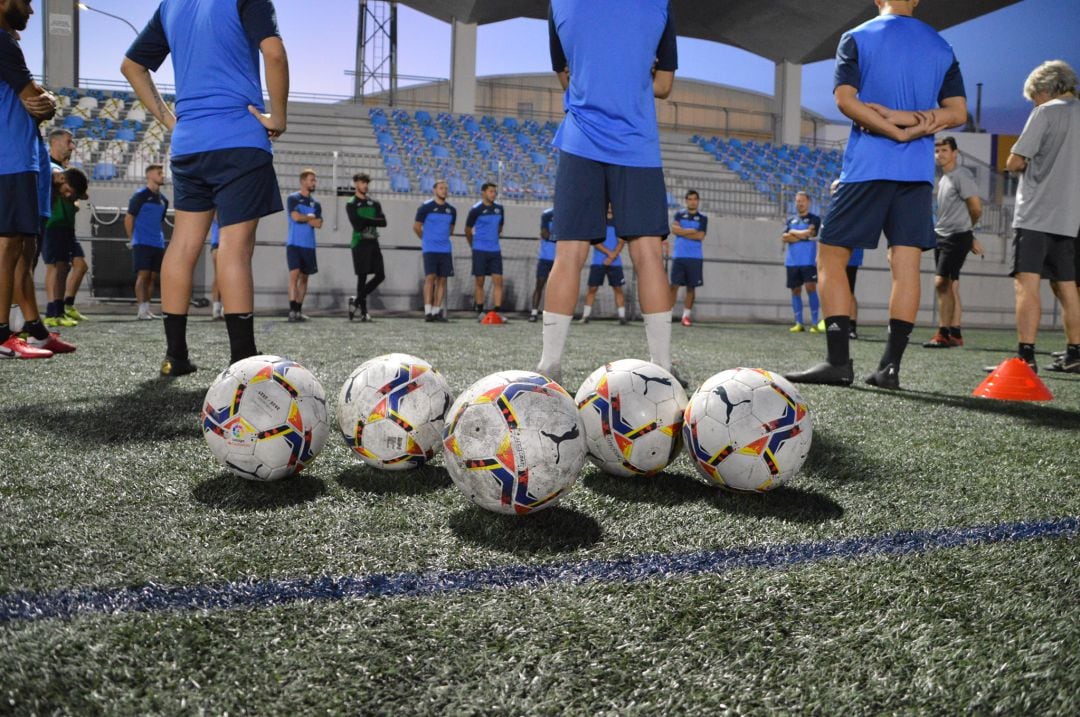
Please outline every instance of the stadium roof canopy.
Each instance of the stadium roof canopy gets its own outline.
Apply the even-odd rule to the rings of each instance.
[[[773,61],[804,64],[832,58],[842,32],[878,14],[872,0],[671,0],[679,35],[713,41],[737,47]],[[480,25],[522,17],[547,18],[548,0],[399,0],[403,4],[441,20]],[[992,12],[1015,3],[1020,0],[924,0],[916,11],[916,17],[941,30]]]

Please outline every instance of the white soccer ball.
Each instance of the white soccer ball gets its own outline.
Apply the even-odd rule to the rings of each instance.
[[[425,360],[406,354],[395,353],[374,358],[357,367],[345,382],[339,394],[337,409],[338,424],[346,443],[364,463],[382,470],[399,471],[421,467],[440,451],[445,418],[452,402],[449,386],[444,377]]]
[[[684,439],[690,459],[701,475],[715,484],[739,491],[768,491],[783,484],[801,468],[811,447],[813,428],[812,414],[795,387],[781,376],[762,369],[738,368],[724,371],[711,377],[692,396],[685,412]]]
[[[444,462],[456,486],[472,501],[485,509],[506,514],[525,514],[553,506],[572,488],[584,464],[586,451],[584,433],[573,399],[561,386],[538,374],[524,371],[506,371],[490,375],[476,382],[455,401],[449,412],[444,433]]]
[[[657,365],[637,359],[622,359],[607,364],[594,371],[581,385],[575,398],[585,428],[589,458],[600,470],[623,477],[655,475],[665,469],[677,455],[680,447],[683,413],[687,403],[685,391],[673,375]]]
[[[325,444],[330,430],[324,389],[314,375],[298,363],[278,356],[260,355],[238,361],[220,373],[206,393],[201,418],[203,434],[211,451],[220,463],[237,476],[255,481],[275,481],[298,473],[315,459]]]

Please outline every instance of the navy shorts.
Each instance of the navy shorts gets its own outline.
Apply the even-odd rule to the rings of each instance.
[[[558,209],[555,214],[552,231],[557,240],[596,240],[606,237],[607,203],[611,201],[617,236],[630,239],[641,236],[667,236],[670,230],[667,213],[666,190],[662,168],[629,167],[598,162],[560,151],[555,184],[555,205]]]
[[[588,282],[588,287],[597,287],[602,286],[606,276],[609,286],[614,287],[622,287],[625,283],[624,271],[622,266],[607,266],[600,264],[595,264],[590,267]]]
[[[681,258],[677,258],[672,261],[670,279],[671,286],[682,286],[690,288],[695,288],[703,285],[703,259]]]
[[[536,269],[536,278],[546,280],[549,276],[554,264],[553,260],[538,259]]]
[[[286,246],[287,264],[290,271],[298,270],[305,275],[312,275],[317,273],[318,269],[315,249],[295,246]]]
[[[163,247],[152,246],[139,244],[135,244],[131,246],[132,254],[133,268],[136,273],[142,271],[148,271],[156,273],[160,273],[161,265],[165,250]]]
[[[817,274],[817,267],[814,265],[803,265],[799,266],[787,266],[786,269],[787,276],[786,285],[788,289],[792,289],[800,287],[807,283],[815,283],[818,281]]]
[[[973,232],[967,231],[938,238],[938,243],[934,250],[934,257],[936,268],[936,276],[958,280],[962,268],[973,247],[974,239]]]
[[[1035,273],[1048,280],[1058,282],[1072,282],[1076,280],[1075,253],[1076,239],[1072,237],[1024,229],[1016,229],[1013,244],[1013,267],[1009,275],[1014,276],[1018,273]]]
[[[183,211],[202,212],[216,209],[219,226],[228,226],[282,211],[283,205],[271,154],[263,150],[252,148],[234,148],[190,154],[171,158],[171,168],[173,177],[175,209]]]
[[[46,229],[43,239],[40,243],[42,261],[46,264],[65,263],[70,263],[75,255],[75,251],[78,244],[75,238],[74,228],[57,226]],[[83,256],[80,246],[78,256]]]
[[[479,251],[474,251],[472,257],[472,275],[479,277],[503,274],[502,257],[501,252]]]
[[[422,252],[423,258],[424,272],[425,276],[430,275],[434,275],[438,277],[450,277],[454,276],[452,254],[448,252]]]
[[[33,172],[0,175],[0,236],[37,236],[40,230],[39,206],[37,185],[39,173]]]
[[[820,237],[820,243],[850,248],[874,249],[878,245],[881,233],[885,233],[889,246],[911,246],[927,251],[937,246],[937,237],[934,231],[932,210],[933,188],[929,182],[902,182],[885,180],[841,184],[832,199]]]

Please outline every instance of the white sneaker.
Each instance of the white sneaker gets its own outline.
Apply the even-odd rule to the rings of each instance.
[[[158,315],[156,315],[149,311],[140,311],[137,316],[137,320],[149,321],[162,318]]]

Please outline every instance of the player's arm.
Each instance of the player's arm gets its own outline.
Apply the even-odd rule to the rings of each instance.
[[[546,227],[541,226],[540,235],[541,240],[549,240],[551,235],[550,230]]]
[[[289,90],[289,70],[286,50],[280,37],[273,36],[265,38],[259,45],[264,61],[267,92],[269,96],[269,113],[260,112],[254,105],[249,105],[249,110],[266,129],[269,137],[274,139],[282,135],[287,129],[287,105]]]
[[[139,100],[153,116],[171,131],[176,125],[176,116],[163,99],[151,75],[151,71],[156,71],[168,56],[170,48],[161,23],[159,8],[128,50],[120,67],[121,72],[128,81]]]
[[[1027,167],[1027,158],[1021,155],[1014,153],[1010,153],[1006,161],[1005,168],[1008,172],[1021,173],[1025,171]]]
[[[7,84],[18,97],[29,115],[38,122],[54,117],[57,103],[56,97],[50,93],[35,81],[26,65],[24,56],[17,43],[19,33],[5,34],[0,37],[0,82]]]
[[[33,119],[40,121],[51,119],[55,115],[57,104],[57,98],[34,80],[20,91],[19,97],[24,107]]]
[[[315,202],[315,210],[314,215],[309,218],[309,223],[316,229],[321,229],[323,225],[321,203]]]
[[[371,226],[379,228],[385,228],[387,225],[387,220],[380,203],[377,201],[373,201],[373,205],[375,212],[375,217],[369,221]]]
[[[973,196],[965,199],[965,202],[972,224],[977,225],[982,214],[982,205],[981,198],[977,196]]]
[[[474,229],[473,227],[466,224],[464,232],[466,241],[471,249],[473,243]],[[453,228],[451,228],[451,233],[453,232]]]
[[[569,88],[570,72],[564,50],[561,41],[558,36],[554,20],[552,9],[549,4],[549,14],[548,18],[549,32],[549,48],[553,71],[555,72],[564,92]]]
[[[366,227],[366,223],[363,217],[360,217],[355,202],[351,200],[346,203],[346,212],[347,218],[354,232],[360,232]]]
[[[697,230],[687,231],[683,236],[688,239],[696,241],[703,241],[706,235],[704,231],[699,229]]]
[[[415,221],[413,226],[413,230],[418,239],[422,239],[423,235],[423,223],[419,221]]]
[[[135,215],[130,212],[126,214],[124,218],[124,228],[127,238],[130,239],[133,237],[133,232]]]
[[[287,200],[286,207],[288,211],[290,219],[294,222],[300,224],[308,223],[309,219],[309,215],[305,215],[299,211],[299,201],[295,195],[290,195]]]
[[[654,97],[665,100],[671,93],[678,64],[676,34],[670,6],[669,5],[667,21],[657,49],[656,60],[652,69],[652,81]]]

